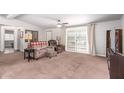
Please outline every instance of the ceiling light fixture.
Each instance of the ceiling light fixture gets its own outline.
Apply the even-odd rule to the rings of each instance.
[[[57,25],[58,29],[59,28],[63,26],[60,24]]]
[[[59,19],[57,25],[58,28],[62,27],[61,21]]]

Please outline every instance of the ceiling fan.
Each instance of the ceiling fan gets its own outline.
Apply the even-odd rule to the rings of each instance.
[[[58,20],[57,23],[57,27],[60,28],[67,25],[68,24],[70,23],[65,22],[67,23],[62,23],[61,20]]]

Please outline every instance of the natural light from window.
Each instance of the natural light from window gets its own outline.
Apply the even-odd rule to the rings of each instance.
[[[67,28],[66,31],[66,51],[74,52],[83,53],[89,53],[89,49],[88,36],[88,27],[86,26],[81,26],[83,27],[79,27]]]

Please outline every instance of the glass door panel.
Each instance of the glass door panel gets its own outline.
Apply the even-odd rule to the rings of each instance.
[[[86,53],[88,52],[88,40],[87,31],[87,27],[82,27],[82,29],[78,30],[76,34],[76,46],[77,52]]]
[[[77,31],[76,36],[76,48],[77,52],[82,52],[84,50],[83,47],[83,35],[82,31]]]
[[[10,30],[5,30],[4,41],[4,53],[10,53],[14,52],[14,31]]]
[[[73,31],[68,31],[67,36],[67,49],[68,51],[72,51],[72,52],[76,51],[76,41],[75,43],[76,39],[75,34],[77,34]]]
[[[72,28],[67,30],[67,34],[66,39],[67,41],[66,44],[67,42],[66,47],[67,51],[77,52],[82,53],[88,53],[89,48],[88,43],[87,27],[88,26],[83,26],[85,27],[80,27]]]

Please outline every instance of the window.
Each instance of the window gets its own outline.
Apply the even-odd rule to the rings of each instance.
[[[84,53],[88,53],[89,51],[88,37],[87,30],[88,32],[88,27],[86,26],[82,26],[84,27],[80,27],[68,28],[66,31],[66,50],[68,51],[77,52]]]
[[[14,40],[14,31],[9,30],[11,31],[7,30],[5,32],[5,40]]]

